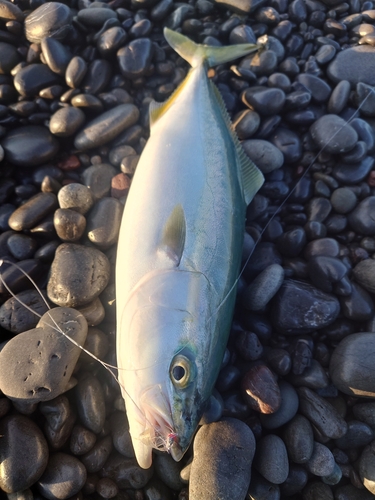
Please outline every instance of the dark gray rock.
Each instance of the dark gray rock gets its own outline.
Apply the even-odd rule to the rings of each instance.
[[[358,140],[358,136],[355,130],[341,118],[334,114],[327,114],[318,119],[310,128],[310,133],[314,141],[318,148],[323,148],[327,152],[335,154],[346,152],[352,150]]]
[[[71,375],[80,354],[80,349],[72,344],[73,343],[55,328],[59,328],[82,346],[87,336],[87,323],[83,316],[75,310],[66,308],[57,308],[45,313],[38,323],[36,328],[20,334],[11,339],[4,347],[0,354],[0,383],[4,394],[15,400],[26,400],[30,402],[47,401],[56,397],[65,391],[68,386]]]
[[[279,149],[269,142],[264,140],[258,139],[245,140],[247,141],[242,142],[242,146],[249,157],[255,164],[263,173],[267,173],[271,172],[276,169],[280,168],[284,164],[284,159],[283,155]]]
[[[369,444],[374,438],[374,432],[369,425],[363,422],[356,420],[349,420],[348,423],[348,430],[346,434],[342,438],[335,440],[335,445],[342,450],[349,450],[353,448],[363,447]]]
[[[47,65],[35,63],[36,64],[30,64],[20,69],[14,77],[14,85],[19,94],[26,97],[33,97],[37,95],[39,91],[47,87],[60,83],[60,79],[58,75],[50,70],[50,69]]]
[[[374,309],[374,304],[372,298],[369,293],[356,283],[351,283],[351,291],[350,295],[346,294],[342,297],[340,299],[342,314],[347,318],[354,321],[365,321],[369,320],[373,317]]]
[[[117,58],[121,73],[126,77],[130,79],[135,79],[145,75],[149,68],[153,54],[153,46],[151,40],[147,38],[140,38],[130,42],[128,45],[119,49],[117,53]]]
[[[46,470],[38,482],[38,487],[43,496],[49,500],[62,500],[71,497],[79,492],[85,483],[87,477],[87,473],[85,468],[81,461],[74,457],[65,453],[60,452],[51,455]]]
[[[100,28],[104,23],[110,19],[117,19],[118,17],[117,13],[113,10],[109,8],[103,7],[93,7],[81,9],[78,13],[78,20],[84,24],[88,26],[96,28]]]
[[[283,438],[290,458],[294,463],[299,464],[306,463],[311,457],[313,452],[314,442],[313,428],[307,418],[299,414],[297,414],[286,426],[283,432]]]
[[[25,167],[32,167],[49,161],[55,156],[59,149],[59,142],[50,133],[47,128],[35,125],[29,125],[12,129],[0,143],[4,150],[7,160],[15,165]]]
[[[325,81],[318,77],[314,75],[307,73],[302,73],[297,76],[296,80],[307,88],[311,94],[314,101],[320,104],[328,101],[331,93],[331,88]]]
[[[82,175],[82,179],[84,183],[89,189],[94,200],[97,200],[109,195],[111,189],[111,185],[112,179],[118,172],[115,168],[108,164],[100,164],[96,165],[93,165],[87,168]]]
[[[68,86],[74,89],[78,89],[81,83],[84,78],[87,71],[87,64],[85,60],[79,56],[74,56],[70,61],[66,68],[65,75],[65,79]]]
[[[106,436],[95,444],[91,449],[91,450],[81,457],[82,462],[85,466],[88,473],[93,474],[99,472],[103,467],[106,463],[112,451],[113,447],[111,436]]]
[[[87,222],[87,235],[90,241],[100,248],[104,249],[108,248],[117,242],[121,221],[123,209],[123,206],[117,199],[108,197],[103,197],[95,204],[88,217]]]
[[[84,78],[80,85],[84,93],[94,95],[99,93],[103,91],[106,87],[112,75],[112,66],[110,62],[104,59],[95,59],[88,67],[87,71]]]
[[[2,438],[0,442],[0,458],[2,465],[0,472],[0,486],[3,491],[9,494],[19,492],[28,488],[34,484],[44,472],[47,465],[49,452],[47,443],[40,429],[32,420],[25,416],[17,414],[5,417],[0,420],[0,431]]]
[[[119,411],[112,415],[110,420],[111,426],[111,431],[113,442],[114,448],[120,453],[124,456],[128,458],[134,458],[135,456],[131,438],[129,430],[129,425],[127,420],[126,413]]]
[[[334,470],[335,466],[335,460],[333,455],[331,451],[324,445],[318,442],[314,442],[313,452],[309,460],[305,464],[305,466],[309,472],[317,476],[328,476],[332,474]]]
[[[123,46],[127,38],[126,31],[121,27],[117,26],[113,26],[102,33],[97,42],[97,46],[100,53],[102,57],[107,57],[111,55]]]
[[[84,455],[92,449],[96,442],[97,438],[96,434],[81,425],[77,424],[73,428],[70,438],[70,451],[75,455]]]
[[[59,246],[56,251],[55,258],[51,267],[51,272],[47,287],[47,292],[51,301],[58,305],[63,306],[74,307],[86,304],[98,297],[108,284],[110,271],[110,265],[106,256],[99,250],[81,245],[65,243]]]
[[[11,70],[19,63],[20,59],[19,54],[14,46],[10,44],[4,42],[0,42],[0,74],[10,74]]]
[[[71,183],[61,188],[58,193],[58,200],[59,204],[62,209],[70,209],[82,214],[86,214],[90,209],[94,203],[92,195],[90,188],[84,185],[76,183]]]
[[[64,107],[57,110],[51,117],[49,126],[50,132],[56,136],[61,137],[68,137],[74,135],[84,123],[86,119],[85,115],[81,109],[74,107]]]
[[[101,477],[109,477],[116,482],[119,488],[124,488],[139,489],[145,487],[150,480],[153,474],[153,468],[145,469],[140,468],[135,459],[126,458],[117,453],[112,453],[106,462],[101,472]]]
[[[260,419],[263,427],[267,429],[275,429],[280,427],[285,424],[294,417],[298,409],[299,401],[298,396],[293,386],[284,380],[280,380],[279,384],[281,399],[281,403],[279,408],[273,413],[267,415],[263,414],[260,415]]]
[[[245,104],[259,113],[264,116],[274,115],[280,112],[284,105],[285,101],[285,93],[281,89],[275,88],[269,88],[255,92],[250,88],[243,93],[242,99]],[[275,61],[276,63],[276,56]]]
[[[357,264],[353,270],[353,275],[356,281],[364,288],[369,292],[373,294],[375,293],[375,260],[371,259],[366,259],[361,261]]]
[[[65,242],[75,242],[79,240],[83,236],[86,226],[86,221],[85,217],[81,214],[73,210],[69,209],[57,209],[55,212],[53,221],[56,232],[60,239]]]
[[[38,316],[22,305],[19,301],[23,302],[25,304],[37,314],[42,315],[49,309],[37,290],[26,290],[19,293],[14,297],[12,297],[2,304],[0,308],[0,325],[5,329],[14,333],[20,333],[30,329],[35,328],[39,320]]]
[[[375,369],[373,361],[373,354],[375,351],[375,333],[356,333],[345,337],[335,349],[332,355],[330,363],[330,375],[333,382],[338,389],[346,394],[354,396],[369,397],[374,398],[375,394],[373,380],[375,376]]]
[[[37,246],[37,241],[33,237],[22,234],[15,234],[10,236],[7,242],[8,248],[10,253],[18,260],[22,260],[31,258],[34,256]]]
[[[222,421],[202,426],[195,437],[194,446],[194,457],[191,468],[189,488],[189,499],[194,500],[200,500],[204,498],[208,500],[214,500],[218,498],[234,500],[242,500],[246,494],[251,479],[251,466],[255,450],[255,438],[249,427],[239,420],[228,418]]]
[[[47,2],[30,13],[25,20],[25,33],[27,40],[33,43],[40,43],[42,39],[48,36],[62,41],[71,32],[72,14],[70,9],[67,5],[57,2]]]
[[[15,21],[21,23],[24,19],[24,15],[22,11],[18,6],[13,3],[6,0],[1,0],[0,3],[0,19],[1,19],[6,22],[9,21]]]
[[[357,206],[348,217],[348,221],[353,230],[363,235],[371,236],[375,235],[375,222],[371,215],[375,207],[375,196],[369,196],[360,202]]]
[[[342,80],[337,84],[333,90],[328,103],[328,112],[334,114],[339,114],[345,107],[348,101],[350,93],[350,83],[346,80]],[[322,46],[321,49],[323,49],[330,46]],[[332,47],[331,47],[334,51],[336,50]]]
[[[102,430],[104,424],[106,413],[104,396],[102,387],[97,378],[91,375],[87,375],[79,380],[78,384],[75,389],[76,397],[76,403],[79,416],[82,423],[86,428],[97,434]]]
[[[284,277],[284,269],[278,264],[273,264],[262,271],[248,287],[244,292],[242,297],[244,306],[248,309],[255,311],[263,309],[277,292],[282,284]]]
[[[37,225],[41,221],[57,207],[57,197],[52,193],[38,193],[14,211],[9,219],[9,226],[16,231],[21,231],[31,229]]]
[[[369,490],[373,494],[375,494],[375,477],[374,473],[375,467],[375,440],[364,449],[361,455],[359,462],[359,474],[363,484],[367,490]]]
[[[370,85],[375,85],[375,76],[371,69],[375,59],[375,51],[374,47],[367,45],[361,45],[359,46],[352,47],[338,53],[335,58],[328,67],[327,72],[328,77],[334,82],[337,83],[343,80],[348,80],[352,86],[360,82]]]
[[[267,480],[274,484],[280,484],[284,482],[288,476],[289,472],[289,464],[287,452],[284,442],[280,437],[272,434],[268,434],[260,439],[257,444],[257,448],[254,461],[254,465],[258,472]]]
[[[265,0],[215,0],[217,4],[221,4],[230,10],[240,14],[246,14],[250,13],[254,11],[265,4]]]
[[[300,139],[296,133],[292,130],[280,127],[269,137],[270,142],[276,146],[282,153],[284,157],[284,161],[287,163],[293,163],[297,161],[301,158],[302,154],[302,147]]]
[[[107,143],[112,140],[138,120],[139,114],[138,108],[132,104],[122,104],[103,113],[88,123],[77,135],[74,142],[75,147],[80,150],[85,150],[100,146]]]
[[[48,67],[55,73],[61,76],[64,76],[67,67],[69,63],[73,56],[69,50],[60,42],[54,38],[50,37],[47,37],[42,40],[41,45],[42,53]]]

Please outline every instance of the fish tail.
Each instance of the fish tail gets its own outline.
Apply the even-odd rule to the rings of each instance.
[[[193,67],[198,66],[204,62],[210,67],[228,62],[244,56],[259,49],[260,45],[246,43],[221,47],[197,44],[185,36],[177,32],[167,28],[164,28],[164,35],[168,43],[175,51]]]

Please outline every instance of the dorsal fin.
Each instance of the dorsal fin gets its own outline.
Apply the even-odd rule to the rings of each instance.
[[[168,219],[164,225],[160,250],[164,251],[167,255],[174,263],[177,268],[181,260],[185,245],[186,231],[186,223],[184,211],[181,204],[177,204],[174,208]]]
[[[241,145],[235,132],[224,102],[222,97],[216,85],[210,80],[214,95],[215,95],[218,106],[234,142],[240,162],[240,180],[243,190],[245,202],[247,205],[251,202],[255,195],[262,185],[264,181],[264,177],[262,173],[250,159],[246,154]]]

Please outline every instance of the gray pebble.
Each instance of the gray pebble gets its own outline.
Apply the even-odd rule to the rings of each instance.
[[[303,491],[303,500],[334,500],[334,496],[331,488],[327,485],[321,482],[309,482]]]
[[[318,442],[314,442],[313,452],[309,460],[305,464],[305,466],[309,472],[317,476],[328,476],[333,473],[335,466],[335,460],[333,455],[331,451],[324,445]]]
[[[88,67],[87,71],[83,80],[80,86],[85,93],[94,95],[99,93],[103,91],[106,87],[112,75],[112,66],[107,60],[103,59],[94,59]]]
[[[254,465],[258,472],[267,480],[274,484],[280,484],[284,482],[288,476],[289,472],[289,464],[287,452],[284,442],[280,437],[272,434],[269,434],[258,440],[256,453],[254,461]]]
[[[373,359],[375,348],[375,333],[355,333],[344,338],[335,349],[330,360],[330,375],[334,384],[340,391],[353,396],[375,397],[374,384],[373,382],[375,374]]]
[[[7,244],[9,251],[17,260],[21,260],[28,259],[33,257],[37,248],[37,241],[33,237],[23,234],[12,234],[8,239]]]
[[[362,447],[368,445],[374,438],[374,432],[369,425],[363,422],[356,420],[349,420],[348,423],[348,431],[342,438],[335,440],[335,445],[342,450],[349,450],[355,448]]]
[[[306,463],[312,456],[314,445],[314,440],[313,429],[308,419],[298,413],[286,426],[283,433],[283,438],[290,458],[294,463],[299,464]]]
[[[140,38],[130,42],[128,45],[119,49],[117,53],[117,58],[120,70],[122,75],[130,79],[136,79],[146,74],[149,68],[153,54],[153,48],[151,40],[147,38]]]
[[[350,188],[346,187],[342,187],[335,190],[332,194],[330,200],[333,208],[337,213],[341,214],[345,214],[351,212],[355,207],[357,203],[357,197],[354,192]]]
[[[87,168],[82,175],[82,179],[84,183],[89,189],[91,193],[94,200],[97,200],[109,195],[111,187],[111,182],[113,177],[117,175],[118,172],[115,168],[108,164],[97,164],[99,165],[94,165]]]
[[[248,139],[255,134],[259,127],[260,123],[260,117],[258,113],[253,110],[248,109],[238,113],[234,118],[233,123],[236,133],[240,140]]]
[[[83,455],[88,452],[92,449],[96,442],[97,438],[96,434],[79,424],[78,424],[73,427],[70,438],[70,451],[75,455]]]
[[[348,217],[348,221],[353,230],[363,235],[371,236],[375,235],[375,222],[371,215],[375,207],[375,196],[369,196],[360,202],[354,210],[350,213]]]
[[[13,212],[9,219],[9,226],[16,231],[31,229],[37,225],[37,223],[41,221],[57,207],[57,197],[52,193],[38,193]]]
[[[285,93],[281,89],[275,88],[268,88],[254,92],[255,91],[251,88],[246,90],[242,96],[243,102],[249,107],[264,116],[268,116],[276,114],[280,112],[284,105],[285,101]]]
[[[43,496],[49,500],[64,500],[77,494],[82,488],[85,483],[87,477],[87,473],[85,468],[81,461],[74,457],[65,453],[60,452],[51,455],[46,470],[38,482],[38,487]]]
[[[49,68],[55,73],[61,76],[64,76],[67,67],[70,61],[73,57],[71,53],[62,43],[55,39],[51,37],[47,37],[42,40],[41,45],[42,53],[45,61]]]
[[[119,411],[111,415],[110,421],[111,431],[113,442],[114,448],[120,453],[124,456],[128,458],[134,458],[135,456],[132,442],[129,430],[129,425],[127,420],[126,413],[122,411]]]
[[[360,457],[359,464],[359,473],[364,486],[368,490],[373,494],[375,494],[375,479],[374,475],[375,465],[375,441],[366,446],[362,453]]]
[[[82,423],[88,429],[97,434],[102,430],[104,423],[106,414],[104,396],[102,387],[97,378],[92,375],[88,375],[81,378],[78,383],[75,390],[76,396],[76,403],[79,416]]]
[[[159,478],[171,489],[179,492],[182,488],[183,484],[180,478],[180,473],[182,466],[182,464],[174,461],[170,455],[163,453],[155,456],[154,463],[155,471]]]
[[[79,307],[77,309],[85,318],[87,322],[90,327],[96,326],[102,322],[105,316],[105,311],[103,306],[99,298],[97,298],[85,306]]]
[[[107,285],[110,277],[110,265],[106,256],[99,250],[76,244],[64,243],[57,248],[54,260],[51,267],[51,272],[47,287],[47,292],[51,301],[58,305],[72,307],[84,305],[90,302],[100,295]]]
[[[375,75],[371,68],[373,67],[375,58],[375,53],[372,46],[366,45],[361,45],[359,46],[351,47],[338,53],[335,58],[328,67],[327,74],[330,79],[336,83],[345,80],[349,81],[351,85],[361,82],[370,85],[375,85]]]
[[[93,7],[82,9],[78,12],[78,20],[84,24],[88,26],[96,28],[100,28],[108,19],[117,19],[118,17],[117,13],[113,10],[109,8]]]
[[[0,383],[3,393],[10,398],[25,400],[29,402],[47,401],[56,397],[65,391],[80,354],[80,349],[72,344],[61,332],[56,331],[53,321],[68,335],[81,345],[85,342],[87,331],[87,323],[83,316],[75,310],[66,308],[55,308],[43,315],[35,329],[19,334],[10,340],[4,347],[0,353]]]
[[[61,395],[49,401],[43,402],[39,404],[39,410],[44,416],[49,427],[55,431],[61,429],[71,414],[72,412],[70,402],[66,395]]]
[[[375,260],[371,259],[366,259],[359,262],[355,267],[353,271],[353,275],[356,281],[364,288],[371,293],[375,293]]]
[[[289,421],[295,416],[298,409],[299,403],[298,395],[292,385],[287,382],[283,380],[279,380],[279,385],[281,396],[281,404],[279,408],[274,413],[268,414],[261,414],[260,419],[263,427],[267,429],[275,429],[280,427],[285,424]]]
[[[353,406],[353,413],[355,417],[363,422],[367,423],[369,425],[374,429],[375,427],[375,402],[367,402],[365,403],[360,403]]]
[[[218,498],[232,500],[242,500],[246,494],[250,482],[251,466],[255,450],[255,438],[249,427],[239,420],[228,418],[222,421],[202,426],[199,430],[194,441],[194,458],[192,463],[190,476],[189,495],[190,500],[214,500]]]
[[[312,358],[310,365],[304,369],[303,373],[298,375],[294,374],[290,376],[290,380],[296,388],[297,387],[304,386],[313,389],[318,389],[327,387],[329,383],[329,380],[326,373],[324,369],[318,361]]]
[[[243,297],[243,303],[247,309],[254,311],[260,310],[264,308],[277,292],[282,284],[284,277],[284,269],[278,264],[272,264],[262,271],[247,288],[244,292]]]
[[[36,63],[34,64],[30,64],[21,68],[14,76],[14,85],[19,94],[25,97],[34,97],[42,90],[53,85],[59,84],[60,82],[59,76],[51,70],[47,65]]]
[[[75,211],[81,214],[85,214],[89,211],[93,204],[92,192],[90,188],[84,185],[76,183],[71,183],[61,188],[58,194],[58,201],[61,209],[70,209]]]
[[[10,416],[5,417],[0,420],[0,432],[2,437],[0,443],[0,460],[2,464],[0,471],[0,486],[3,491],[7,493],[15,493],[26,489],[33,485],[40,477],[46,469],[49,454],[46,440],[38,426],[29,418],[25,416],[15,414]]]
[[[85,217],[81,214],[73,210],[69,209],[56,209],[54,216],[54,226],[57,234],[62,241],[67,242],[76,242],[81,238],[84,233],[86,226],[86,221]]]
[[[42,39],[48,36],[62,41],[71,31],[72,14],[70,9],[67,5],[57,2],[47,2],[37,8],[26,17],[25,22],[25,35],[28,41],[35,43],[40,43]]]
[[[255,164],[263,173],[268,173],[279,168],[283,165],[284,161],[284,157],[281,151],[271,143],[267,141],[259,139],[250,139],[241,143],[246,153],[249,157]]]
[[[66,68],[65,75],[65,80],[68,86],[73,89],[77,89],[80,85],[86,74],[87,70],[87,64],[85,60],[79,56],[74,56],[70,61]]]
[[[87,124],[75,137],[74,146],[81,151],[100,146],[107,143],[112,140],[138,120],[139,114],[138,108],[132,104],[122,104],[111,109],[98,116]]]
[[[111,453],[113,448],[111,436],[106,436],[95,444],[91,449],[91,450],[81,457],[82,462],[85,466],[88,473],[93,474],[98,472],[102,469]]]
[[[103,58],[108,58],[122,46],[123,46],[127,38],[126,31],[121,27],[117,26],[113,26],[100,35],[97,42],[97,46],[100,53]]]
[[[81,109],[74,107],[69,106],[57,110],[51,117],[49,126],[50,132],[56,136],[61,137],[68,137],[74,135],[78,130],[84,123],[86,119],[85,115]]]
[[[24,18],[24,14],[20,8],[16,5],[6,0],[1,0],[0,3],[0,18],[4,21],[12,21],[23,22]]]
[[[94,356],[100,360],[104,358],[108,352],[109,348],[109,343],[107,335],[101,330],[99,328],[89,327],[88,333],[84,347],[89,352]],[[86,352],[82,352],[79,360],[87,365],[89,364],[96,365],[97,360],[95,359]],[[102,305],[100,304],[102,309],[104,309]],[[97,301],[100,302],[98,298]]]
[[[342,80],[337,84],[332,93],[328,102],[328,112],[334,114],[339,114],[345,107],[349,98],[350,92],[350,83],[346,80]],[[324,48],[324,46],[320,48]]]
[[[123,206],[116,198],[104,197],[99,200],[96,203],[88,216],[87,223],[87,235],[90,241],[100,248],[104,249],[108,248],[117,242],[119,233],[123,209]]]
[[[327,114],[318,119],[310,128],[310,133],[314,141],[318,148],[324,148],[325,152],[336,154],[350,151],[355,145],[358,139],[358,136],[355,130],[341,118],[339,116],[332,114]]]
[[[16,48],[12,45],[4,42],[0,42],[0,74],[10,74],[12,69],[19,63],[20,59],[19,54]]]
[[[20,333],[30,329],[35,328],[39,320],[38,316],[22,305],[19,301],[21,301],[38,314],[42,315],[49,309],[37,290],[25,290],[12,297],[3,303],[0,308],[0,323],[1,327],[13,333]]]

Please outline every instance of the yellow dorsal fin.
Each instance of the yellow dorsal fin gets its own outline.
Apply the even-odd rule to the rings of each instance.
[[[163,231],[161,246],[160,250],[164,251],[171,260],[178,266],[180,262],[184,250],[186,234],[186,223],[184,211],[181,204],[177,204],[174,208],[164,226]]]
[[[222,115],[234,142],[238,154],[240,171],[240,180],[243,190],[245,202],[247,205],[251,202],[255,195],[262,185],[264,181],[264,177],[262,173],[250,159],[246,154],[241,145],[235,132],[224,102],[222,97],[216,85],[211,81],[212,88]]]

